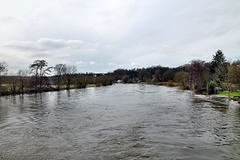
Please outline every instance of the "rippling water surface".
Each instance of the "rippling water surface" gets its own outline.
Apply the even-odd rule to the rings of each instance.
[[[37,94],[0,97],[0,159],[187,159],[191,160],[202,159],[240,159],[240,113],[238,104],[232,103],[228,106],[217,100],[211,101],[194,96],[191,92],[178,90],[174,88],[159,86],[132,84],[126,85],[120,84],[116,84],[112,86],[93,88]]]

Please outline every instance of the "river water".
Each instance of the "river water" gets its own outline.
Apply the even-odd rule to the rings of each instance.
[[[159,86],[136,84],[116,84],[111,86],[64,91],[25,95],[9,96],[0,97],[0,159],[105,159],[170,159],[187,159],[191,160],[216,159],[220,160],[231,159],[240,159],[240,116],[239,105],[232,102],[227,106],[221,101],[210,101],[194,95],[189,91],[183,91],[173,88]]]

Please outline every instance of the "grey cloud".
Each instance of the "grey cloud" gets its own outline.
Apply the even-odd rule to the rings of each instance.
[[[20,50],[28,52],[39,51],[48,51],[57,50],[68,49],[72,50],[73,53],[75,49],[79,54],[82,50],[85,53],[89,52],[93,52],[95,49],[94,50],[94,45],[90,44],[87,44],[80,40],[70,40],[54,39],[46,38],[42,38],[37,41],[18,41],[12,42],[4,46],[8,48]]]
[[[1,17],[0,18],[0,22],[4,23],[15,22],[20,20],[14,17],[4,16],[3,16]]]
[[[49,55],[50,54],[42,53],[37,53],[39,54],[35,54],[31,55],[31,58],[37,58],[48,57]]]
[[[171,56],[169,55],[173,56],[176,56],[177,55],[177,51],[174,49],[175,48],[168,45],[162,45],[160,46],[155,46],[147,50],[151,51],[149,50],[151,50],[155,53],[163,55],[166,55]]]
[[[113,67],[114,69],[123,68],[130,68],[139,67],[140,65],[141,64],[134,62],[129,63],[131,64],[118,64],[110,62],[111,63],[106,64],[109,66]]]
[[[4,46],[7,48],[8,48],[15,50],[19,50],[28,52],[31,51],[43,51],[44,49],[36,45],[36,43],[28,41],[26,42],[18,41],[14,41],[16,42],[12,42]]]
[[[43,46],[44,48],[49,49],[58,49],[66,47],[66,45],[65,41],[58,39],[53,39],[41,38],[43,39],[39,39],[37,42],[37,44],[39,44]]]

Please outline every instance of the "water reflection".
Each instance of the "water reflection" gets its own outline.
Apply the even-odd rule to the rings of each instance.
[[[0,124],[4,124],[4,123],[6,119],[6,117],[4,116],[8,115],[8,109],[9,109],[7,104],[4,103],[6,103],[4,99],[2,98],[0,98],[0,105],[1,103],[0,108]]]
[[[6,159],[80,159],[119,159],[240,159],[240,118],[239,105],[232,103],[227,107],[223,101],[204,99],[198,97],[187,91],[180,91],[174,88],[158,86],[132,84],[128,85],[117,84],[112,86],[55,92],[27,95],[0,97],[0,157]]]

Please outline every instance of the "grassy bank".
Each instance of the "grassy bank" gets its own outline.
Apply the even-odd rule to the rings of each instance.
[[[240,93],[238,92],[230,92],[230,96],[232,97],[236,96],[240,96]],[[218,91],[219,96],[220,95],[223,95],[228,96],[228,92],[220,91]]]
[[[26,94],[38,93],[43,92],[48,92],[55,91],[66,90],[66,85],[61,85],[59,89],[57,85],[52,85],[48,86],[44,86],[44,87],[40,89],[39,87],[38,89],[32,88],[24,88],[24,89],[23,93]],[[0,91],[0,96],[4,96],[13,95],[22,94],[22,90],[19,89],[19,87],[16,87],[15,90],[13,90],[7,85],[2,85],[2,87]],[[100,86],[102,85],[91,84],[87,84],[87,86],[81,88],[91,87],[95,87]],[[69,89],[82,89],[80,88],[75,85],[71,85]]]
[[[88,84],[87,87],[96,87],[96,84]]]
[[[240,104],[240,93],[238,92],[230,92],[230,95],[232,99],[239,102]],[[226,92],[222,91],[218,91],[218,95],[221,95],[228,96],[228,92],[224,91]]]

